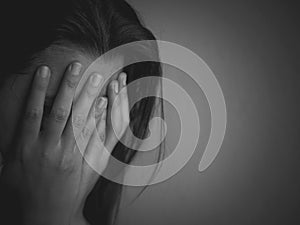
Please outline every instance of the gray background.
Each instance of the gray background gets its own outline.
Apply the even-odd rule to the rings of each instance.
[[[199,94],[199,101],[202,105],[200,118],[202,131],[199,147],[187,165],[180,172],[170,179],[160,184],[149,186],[137,200],[130,204],[131,200],[138,194],[141,188],[127,186],[120,211],[119,224],[123,225],[198,224],[212,225],[231,224],[300,224],[300,191],[299,114],[299,59],[299,8],[296,3],[284,1],[236,1],[146,0],[128,0],[140,13],[145,22],[159,39],[170,41],[183,45],[198,54],[209,66],[215,74],[223,90],[228,110],[228,128],[222,148],[214,163],[204,173],[199,173],[197,168],[209,134],[209,110],[203,94],[195,89],[194,94]],[[180,72],[173,71],[174,79],[180,82],[182,77]],[[195,88],[191,83],[190,90]]]

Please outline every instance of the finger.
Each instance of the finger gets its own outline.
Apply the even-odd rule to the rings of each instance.
[[[104,144],[106,136],[106,118],[107,114],[106,107],[105,109],[102,113],[102,115],[100,119],[97,124],[97,132],[95,132],[99,137],[100,141]]]
[[[104,147],[104,143],[106,135],[106,121],[107,109],[106,111],[107,104],[103,103],[101,112],[102,110],[101,116],[97,123],[97,130],[95,130],[88,144],[87,148],[85,152],[85,159],[88,164],[97,171],[101,171],[106,167],[109,156],[111,152],[111,149],[105,149]]]
[[[117,140],[117,136],[116,134],[118,131],[122,121],[120,107],[120,99],[118,96],[119,88],[119,84],[117,80],[113,80],[109,85],[108,90],[108,100],[107,121],[107,137],[105,141],[105,146],[113,147],[112,146]]]
[[[95,138],[97,134],[97,126],[99,126],[99,123],[103,117],[104,110],[106,109],[107,105],[107,99],[103,97],[101,97],[100,100],[101,101],[95,102],[94,106],[95,110],[91,110],[89,113],[87,123],[83,130],[82,129],[82,133],[80,137],[82,140],[84,144],[83,146],[81,143],[82,149],[84,149],[84,153],[85,153],[91,140],[93,137]],[[96,113],[99,114],[100,112],[100,117],[98,114],[98,119],[96,119]],[[101,133],[102,138],[104,134],[105,137],[105,133]],[[106,119],[106,114],[104,114],[105,116]]]
[[[80,147],[81,150],[84,155],[86,150],[86,149],[91,138],[96,129],[95,118],[94,119],[94,114],[95,113],[91,112],[88,117],[86,125],[84,127],[81,132],[79,136],[75,137],[77,138],[77,143]]]
[[[95,103],[95,117],[96,121],[99,121],[101,119],[103,111],[106,110],[108,102],[107,98],[105,97],[101,97],[97,99]]]
[[[76,88],[80,79],[80,75],[82,66],[79,62],[75,62],[69,65],[65,73],[61,85],[57,94],[50,113],[45,130],[45,133],[49,139],[54,140],[59,140],[63,131],[70,114],[72,104],[75,93]]]
[[[34,78],[26,108],[25,110],[23,122],[23,127],[22,134],[25,141],[31,141],[35,140],[38,136],[40,131],[41,122],[43,114],[43,112],[45,97],[49,81],[50,75],[50,69],[46,66],[41,66],[37,71]]]
[[[97,120],[97,118],[96,117],[97,123],[97,131],[94,133],[97,134],[97,132],[100,139],[100,141],[104,143],[106,135],[106,123],[107,109],[107,105],[108,103],[107,98],[103,97],[102,96],[99,104],[98,104],[96,108],[100,115]]]
[[[127,77],[126,73],[122,72],[119,76],[118,81],[119,79],[120,89],[120,97],[121,99],[120,104],[123,123],[122,134],[127,127],[129,123],[129,105],[127,89],[126,83]]]
[[[85,84],[76,102],[73,104],[72,115],[70,120],[68,120],[66,128],[63,133],[63,138],[67,142],[71,144],[75,144],[75,139],[78,135],[82,135],[83,128],[86,127],[87,119],[96,97],[100,91],[100,88],[102,84],[103,80],[102,76],[96,73],[93,73]]]

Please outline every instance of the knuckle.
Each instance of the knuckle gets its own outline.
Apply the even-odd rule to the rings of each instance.
[[[77,85],[77,80],[73,78],[68,77],[70,78],[65,79],[65,83],[67,87],[71,89],[75,89]]]
[[[66,173],[73,173],[75,170],[76,166],[73,159],[72,159],[67,156],[63,156],[60,161],[57,168],[60,171]]]
[[[75,128],[79,128],[80,129],[84,126],[85,122],[85,120],[84,116],[79,114],[80,115],[74,115],[73,120],[73,125]]]
[[[41,109],[35,108],[37,109],[31,109],[26,111],[24,116],[26,121],[36,121],[41,119],[42,118],[43,110]]]
[[[93,99],[95,99],[96,98],[98,93],[97,89],[90,89],[92,88],[89,89],[86,91],[88,98]]]
[[[36,90],[43,92],[45,92],[47,90],[47,86],[48,86],[47,82],[43,81],[39,81],[37,82],[36,82],[34,86]]]
[[[53,109],[52,114],[51,114],[53,119],[57,122],[64,122],[68,119],[69,111],[66,109],[61,107],[59,108]]]
[[[101,132],[100,134],[99,132],[99,137],[102,143],[103,142],[104,142],[106,138],[105,132]]]
[[[49,168],[54,166],[55,165],[55,161],[51,155],[48,151],[44,151],[44,152],[39,154],[41,154],[41,160],[39,160],[39,165],[40,163],[41,168]]]
[[[87,127],[84,127],[83,131],[82,129],[82,135],[84,139],[88,138],[92,135],[93,129],[90,129],[92,128],[85,126]]]

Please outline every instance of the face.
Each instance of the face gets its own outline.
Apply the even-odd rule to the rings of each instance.
[[[45,104],[51,104],[59,87],[60,82],[68,65],[74,61],[79,61],[83,67],[83,71],[87,69],[88,67],[95,59],[79,51],[70,48],[58,47],[51,47],[46,50],[35,60],[33,62],[28,69],[25,74],[14,74],[8,79],[3,87],[0,91],[0,133],[1,137],[0,144],[0,151],[5,153],[17,127],[18,120],[21,116],[22,108],[26,99],[27,94],[30,89],[30,85],[36,69],[39,65],[48,65],[51,70],[51,77],[47,92],[46,100]],[[100,95],[105,97],[107,84],[112,80],[116,78],[118,74],[114,74],[110,77],[104,77],[107,81],[101,90]],[[119,68],[123,67],[123,60],[120,58],[115,58],[110,64]],[[81,82],[76,92],[79,93],[84,83]]]

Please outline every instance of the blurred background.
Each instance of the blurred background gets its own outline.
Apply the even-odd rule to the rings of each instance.
[[[143,188],[137,187],[125,187],[119,218],[119,225],[161,225],[165,224],[180,225],[208,225],[237,224],[241,225],[280,224],[300,224],[300,109],[299,105],[300,95],[300,56],[300,34],[299,30],[300,24],[298,1],[245,1],[159,0],[128,0],[139,12],[145,23],[154,33],[158,39],[174,42],[188,48],[200,56],[208,65],[214,73],[222,89],[226,101],[228,117],[226,135],[220,152],[210,167],[201,174],[197,169],[209,136],[210,122],[210,112],[204,94],[176,68],[168,68],[168,75],[191,92],[193,96],[199,96],[196,100],[199,107],[201,127],[200,143],[192,158],[182,170],[170,179],[159,184],[148,186],[141,195],[132,204],[131,202]],[[166,111],[166,119],[172,121],[172,112]],[[176,139],[176,134],[172,135],[172,128],[170,138]]]

